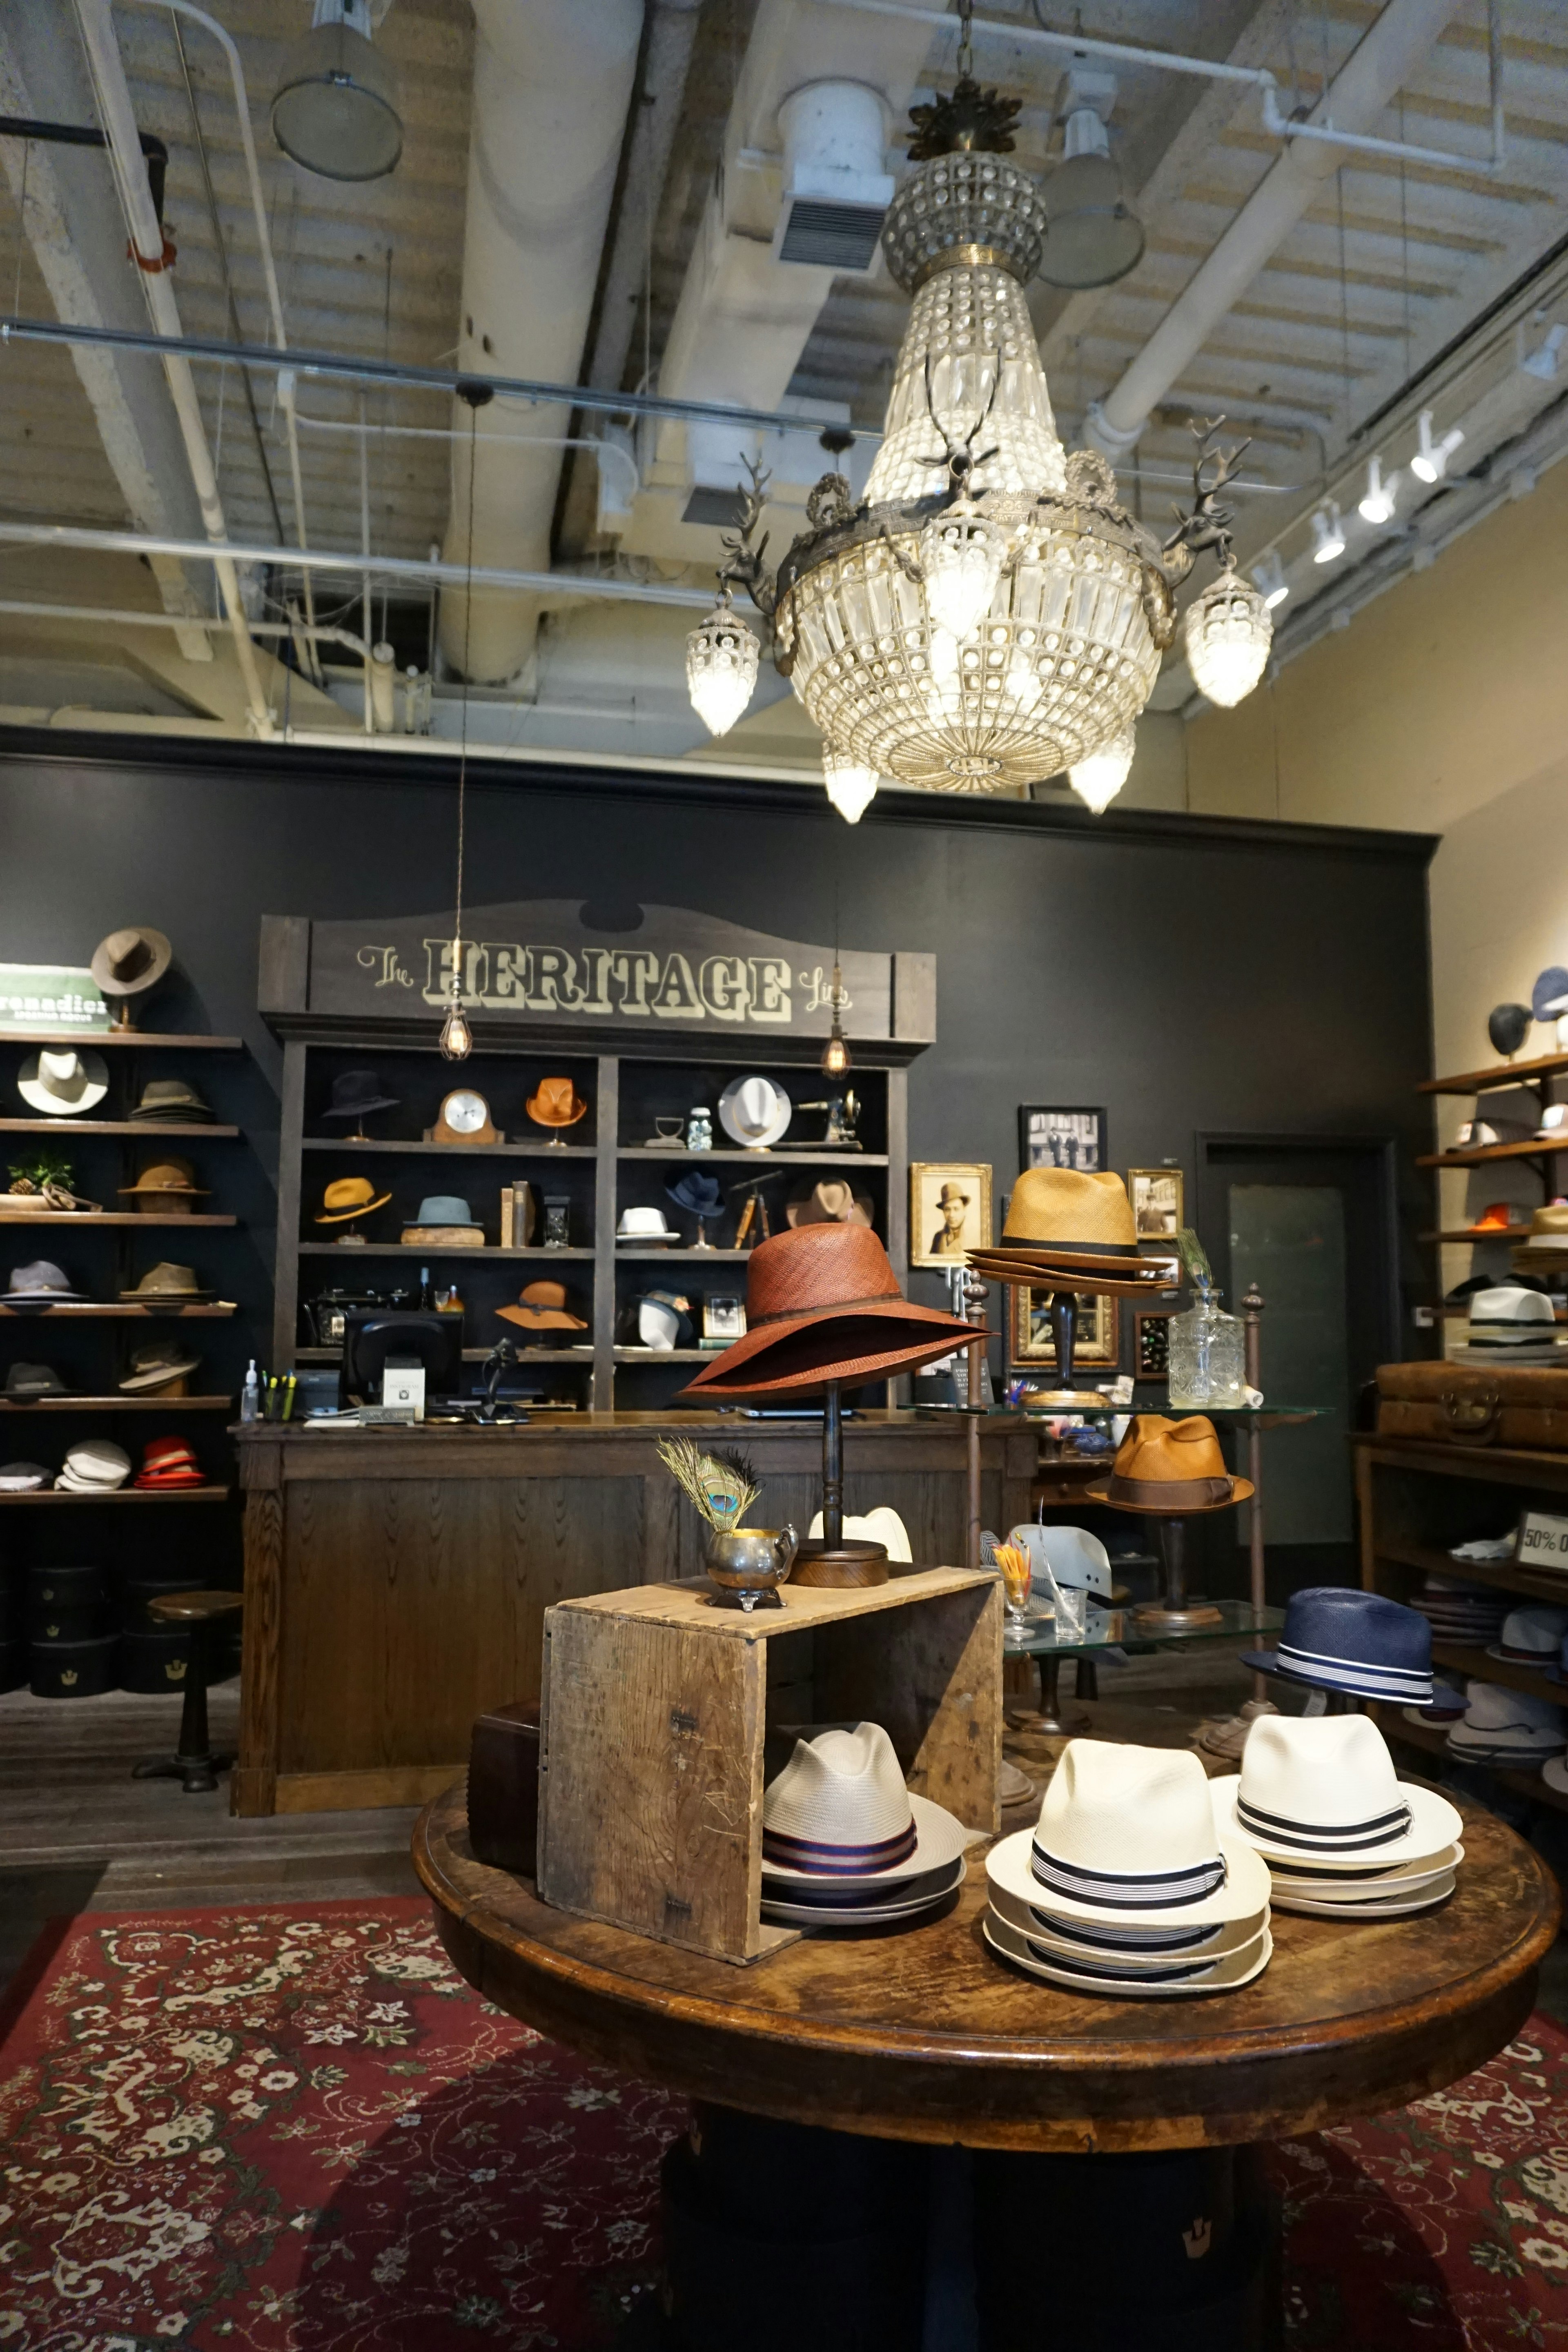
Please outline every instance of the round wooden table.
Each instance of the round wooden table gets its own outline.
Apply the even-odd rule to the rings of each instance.
[[[957,1901],[936,1921],[894,1933],[813,1934],[746,1968],[712,1960],[542,1905],[529,1883],[477,1864],[469,1852],[461,1788],[429,1806],[415,1829],[414,1857],[455,1966],[487,1999],[584,2054],[727,2109],[825,2132],[1059,2159],[1091,2188],[1082,2210],[1102,2205],[1121,2158],[1202,2151],[1192,2164],[1166,2165],[1166,2207],[1197,2223],[1192,2200],[1225,2195],[1226,2150],[1396,2108],[1470,2073],[1512,2038],[1532,2008],[1538,1966],[1558,1928],[1556,1884],[1531,1847],[1486,1811],[1464,1806],[1466,1854],[1454,1895],[1439,1910],[1405,1921],[1353,1925],[1275,1913],[1273,1961],[1255,1984],[1227,1995],[1141,2002],[1069,1994],[1026,1978],[993,1957],[979,1932],[986,1881],[975,1859]],[[1205,2322],[1192,2340],[1214,2346],[1266,2340]]]

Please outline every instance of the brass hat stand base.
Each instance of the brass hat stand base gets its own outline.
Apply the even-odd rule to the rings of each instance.
[[[859,1589],[885,1583],[891,1574],[886,1547],[868,1541],[844,1540],[830,1546],[825,1538],[802,1542],[789,1580],[794,1585],[837,1590]]]

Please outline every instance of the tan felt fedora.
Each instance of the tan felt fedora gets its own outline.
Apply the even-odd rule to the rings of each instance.
[[[1109,1480],[1085,1488],[1086,1498],[1126,1509],[1166,1517],[1223,1509],[1251,1498],[1254,1489],[1250,1481],[1228,1473],[1213,1423],[1202,1414],[1174,1422],[1160,1414],[1144,1414],[1135,1418],[1116,1455]]]
[[[212,1298],[213,1293],[198,1285],[194,1269],[168,1262],[161,1262],[146,1273],[134,1286],[121,1291],[119,1295],[122,1300],[140,1302],[196,1302]]]
[[[873,1203],[868,1194],[856,1192],[851,1183],[839,1180],[826,1180],[793,1197],[786,1205],[785,1215],[789,1227],[831,1223],[849,1223],[868,1227],[873,1223]]]
[[[180,1156],[144,1166],[133,1185],[120,1188],[121,1196],[136,1198],[139,1209],[149,1213],[190,1213],[194,1199],[210,1197],[206,1188],[196,1186],[193,1164]]]

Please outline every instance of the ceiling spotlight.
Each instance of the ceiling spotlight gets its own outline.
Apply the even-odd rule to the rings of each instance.
[[[1082,289],[1112,283],[1128,274],[1142,257],[1146,239],[1142,223],[1126,202],[1120,170],[1111,160],[1106,121],[1117,93],[1115,78],[1074,68],[1067,75],[1058,107],[1065,120],[1063,161],[1045,183],[1042,192],[1048,225],[1039,274],[1046,282],[1063,288]]]
[[[272,130],[280,148],[295,162],[317,175],[342,182],[367,182],[391,173],[399,160],[404,136],[395,72],[372,45],[371,0],[315,0],[311,30],[286,51],[271,112]]]
[[[1313,561],[1319,564],[1326,564],[1342,557],[1345,551],[1345,543],[1340,510],[1336,503],[1331,502],[1315,511],[1312,518],[1314,541]]]
[[[1380,527],[1392,520],[1395,507],[1395,485],[1398,479],[1397,473],[1391,475],[1385,483],[1382,476],[1380,457],[1373,456],[1369,462],[1366,492],[1359,502],[1358,512],[1370,524]]]
[[[1287,600],[1290,592],[1285,577],[1281,558],[1277,551],[1269,553],[1252,567],[1252,580],[1262,597],[1266,610],[1275,610]]]
[[[1442,479],[1446,474],[1449,459],[1466,437],[1458,427],[1452,427],[1436,445],[1432,440],[1432,410],[1422,411],[1418,419],[1418,448],[1411,462],[1411,469],[1424,483],[1434,484]]]

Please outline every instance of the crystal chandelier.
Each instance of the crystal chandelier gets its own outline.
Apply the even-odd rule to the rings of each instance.
[[[952,94],[912,110],[911,173],[890,206],[882,238],[891,277],[913,299],[877,457],[858,506],[841,473],[826,474],[807,499],[805,529],[771,575],[752,540],[763,515],[765,475],[754,467],[738,535],[726,540],[720,606],[688,640],[692,701],[710,727],[720,629],[745,630],[727,608],[730,583],[742,583],[773,625],[774,660],[824,738],[825,782],[840,811],[853,823],[880,779],[942,793],[1018,792],[1063,770],[1086,772],[1098,754],[1121,761],[1176,629],[1174,591],[1204,548],[1219,551],[1231,600],[1252,595],[1229,567],[1229,512],[1214,497],[1236,461],[1207,447],[1195,475],[1196,507],[1163,544],[1118,502],[1113,469],[1096,451],[1063,453],[1025,296],[1048,234],[1046,208],[1034,181],[1007,159],[1018,102],[979,89],[968,74],[968,9]],[[1262,648],[1252,682],[1264,666],[1271,625],[1258,599]],[[725,674],[725,709],[742,687],[740,667]]]

